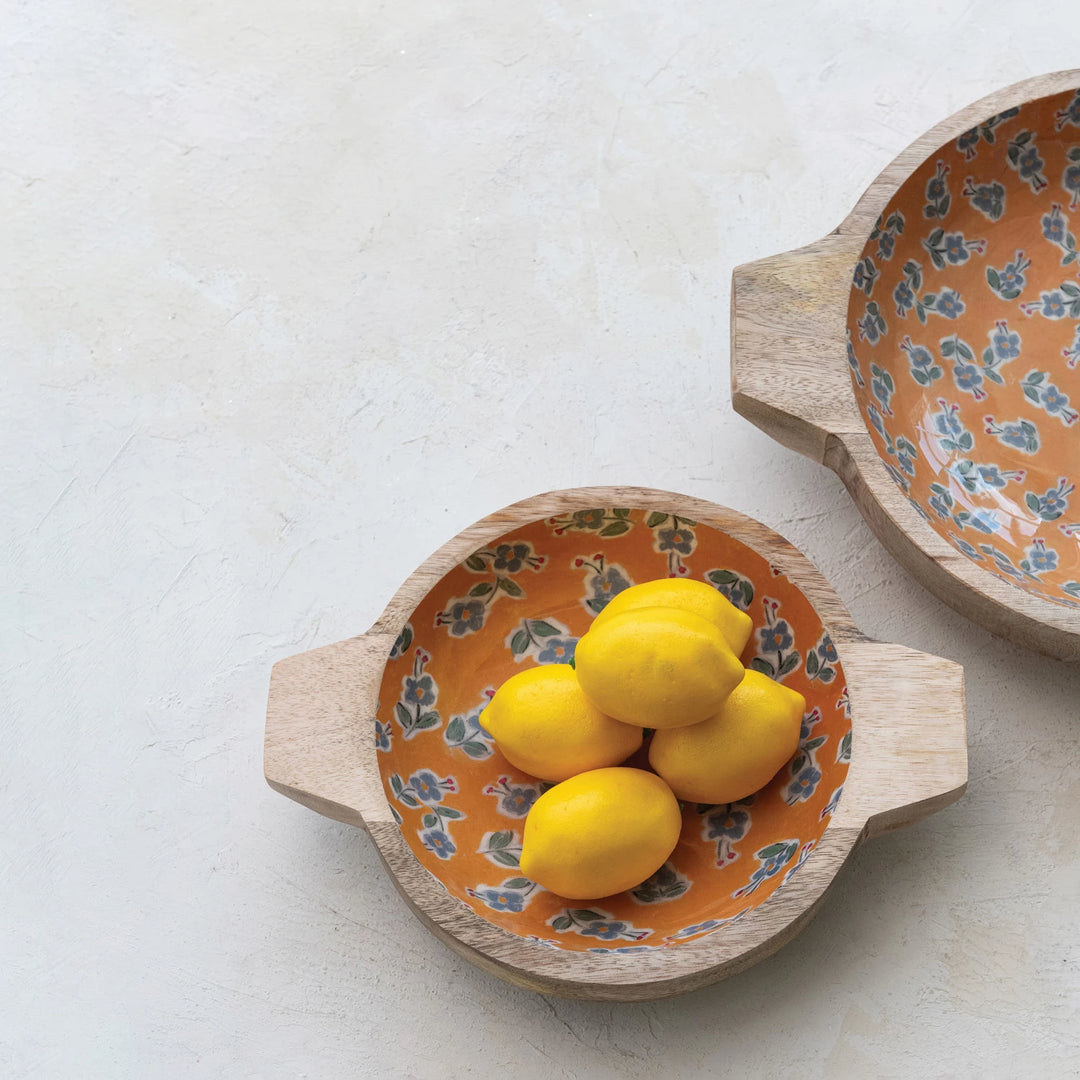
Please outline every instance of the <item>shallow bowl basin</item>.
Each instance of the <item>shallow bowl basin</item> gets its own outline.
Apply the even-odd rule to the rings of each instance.
[[[761,524],[712,504],[668,493],[628,488],[556,492],[515,505],[471,527],[428,560],[404,585],[368,634],[282,661],[274,668],[267,722],[265,773],[272,786],[325,814],[367,828],[400,890],[432,930],[473,962],[525,986],[574,996],[641,1000],[692,989],[729,974],[778,948],[806,921],[856,842],[878,831],[907,823],[957,798],[967,782],[962,673],[952,662],[863,639],[825,581],[795,549]],[[578,639],[612,596],[630,584],[671,575],[705,580],[753,616],[755,629],[742,660],[803,693],[807,701],[799,750],[766,788],[740,803],[721,806],[684,805],[681,841],[664,867],[633,890],[587,904],[567,901],[525,878],[518,865],[525,816],[546,784],[509,766],[483,728],[483,708],[502,681],[528,665],[570,662]]]

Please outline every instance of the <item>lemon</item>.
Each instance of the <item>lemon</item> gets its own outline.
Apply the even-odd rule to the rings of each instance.
[[[705,804],[728,803],[741,799],[764,787],[797,749],[806,702],[801,694],[776,682],[755,670],[750,669],[716,714],[696,726],[656,732],[650,745],[649,762],[659,775],[664,778],[679,798]]]
[[[538,798],[525,820],[520,865],[523,874],[552,892],[570,900],[595,900],[639,885],[662,866],[675,847],[682,827],[679,803],[665,782],[653,773],[631,768],[605,768],[581,773],[556,785]]]
[[[562,781],[578,772],[619,764],[642,745],[643,733],[640,728],[622,723],[600,712],[583,694],[574,670],[567,665],[554,664],[535,667],[519,672],[502,684],[481,715],[482,725],[492,736],[503,755],[512,765],[540,779]]]
[[[651,581],[633,586],[617,594],[597,615],[593,625],[597,625],[614,615],[641,608],[656,607],[677,608],[695,613],[713,622],[718,628],[733,652],[740,655],[749,638],[753,624],[751,617],[736,607],[716,589],[701,581],[688,579],[668,578]]]
[[[598,709],[619,721],[659,729],[695,724],[716,713],[728,695],[742,679],[745,670],[714,623],[700,615],[684,610],[659,607],[636,609],[596,621],[578,643],[575,655],[577,674],[582,690]]]

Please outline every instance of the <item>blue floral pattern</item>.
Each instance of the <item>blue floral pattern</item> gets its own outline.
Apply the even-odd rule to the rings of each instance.
[[[625,508],[603,509],[599,508],[575,511],[568,515],[549,518],[547,522],[557,537],[569,531],[593,532],[603,538],[614,538],[629,532],[633,525],[630,510]]]
[[[585,908],[565,908],[550,920],[549,924],[559,933],[572,932],[588,937],[595,937],[601,940],[627,939],[633,941],[640,941],[653,933],[651,929],[639,928],[625,920],[614,919],[609,912]]]
[[[438,687],[433,677],[424,670],[431,656],[421,648],[416,648],[412,674],[402,678],[402,694],[394,709],[394,717],[400,726],[405,739],[412,739],[420,732],[441,725],[441,717],[435,706],[438,695]]]
[[[1032,192],[1036,194],[1048,186],[1049,182],[1043,172],[1045,164],[1037,148],[1034,131],[1022,130],[1015,135],[1008,141],[1006,159],[1008,163],[1028,185]]]
[[[991,221],[998,221],[1005,213],[1006,191],[1003,185],[995,181],[988,183],[978,183],[970,176],[965,179],[962,193],[974,208]]]
[[[695,530],[697,522],[671,514],[667,514],[657,511],[650,514],[646,521],[646,527],[654,531],[654,549],[659,553],[666,555],[668,562],[668,576],[677,577],[688,575],[689,568],[683,557],[691,556],[698,545]]]
[[[779,616],[780,603],[773,598],[765,597],[762,602],[765,615],[765,626],[757,631],[757,654],[751,661],[749,666],[779,682],[799,668],[802,661],[801,653],[794,646],[794,639],[787,621]]]
[[[525,590],[514,578],[525,569],[538,573],[546,563],[546,558],[536,553],[531,544],[518,542],[513,544],[497,544],[491,549],[482,549],[469,556],[463,564],[470,572],[486,576],[470,588],[466,597],[453,598],[435,615],[434,626],[445,628],[450,637],[463,637],[477,632],[483,627],[490,607],[501,595],[520,600],[526,596]]]
[[[1080,145],[1072,148],[1068,151],[1067,158],[1069,163],[1062,172],[1061,185],[1066,194],[1070,196],[1069,209],[1074,210],[1080,207]]]
[[[923,210],[924,217],[929,219],[945,217],[951,204],[951,197],[946,179],[950,171],[950,167],[943,160],[938,160],[935,171],[926,184],[925,194],[927,202]]]
[[[816,761],[816,752],[827,742],[828,736],[813,736],[812,729],[823,721],[820,709],[815,708],[804,717],[801,728],[799,748],[788,765],[790,780],[785,789],[784,799],[790,805],[807,800],[813,795],[822,777],[822,773]]]
[[[1048,372],[1030,371],[1021,382],[1025,396],[1046,413],[1059,419],[1063,425],[1070,426],[1080,419],[1080,413],[1069,407],[1069,396],[1050,381]]]
[[[524,818],[538,797],[551,785],[540,782],[514,782],[510,776],[500,776],[495,784],[484,786],[483,794],[496,797],[499,815],[514,818]]]
[[[601,551],[591,557],[583,556],[576,557],[573,562],[574,568],[583,568],[585,572],[585,590],[581,601],[587,611],[595,615],[600,613],[616,595],[634,584],[627,570],[620,564],[608,561]]]
[[[531,619],[525,618],[507,638],[506,643],[517,663],[527,658],[531,658],[542,664],[555,663],[573,663],[578,639],[572,635],[566,625],[555,619]]]
[[[705,579],[711,584],[734,606],[745,612],[749,610],[754,598],[754,589],[753,582],[748,578],[731,569],[723,568],[715,568],[706,572]]]
[[[629,891],[631,896],[639,904],[657,904],[677,899],[689,889],[692,883],[690,879],[678,871],[671,862],[666,862],[656,872],[638,886]]]
[[[1031,265],[1031,259],[1027,257],[1022,249],[1017,249],[1012,259],[1000,269],[990,266],[986,269],[987,282],[993,292],[1002,300],[1011,301],[1021,295],[1027,283],[1026,274]]]
[[[466,818],[464,812],[445,803],[445,796],[460,791],[456,780],[453,776],[441,777],[427,769],[412,774],[406,782],[397,772],[390,775],[389,782],[391,791],[400,804],[410,809],[422,811],[421,826],[417,832],[423,846],[442,860],[450,859],[458,850],[450,834],[449,822]]]
[[[704,813],[701,825],[701,838],[707,842],[711,841],[716,843],[716,866],[725,867],[739,858],[739,853],[734,846],[744,839],[751,829],[752,823],[751,809],[753,801],[752,797],[733,804],[712,807],[706,806],[698,808]]]
[[[789,839],[771,844],[755,852],[754,856],[760,864],[752,873],[748,882],[732,893],[733,898],[741,898],[757,890],[765,881],[779,873],[799,851],[800,843],[798,839]]]

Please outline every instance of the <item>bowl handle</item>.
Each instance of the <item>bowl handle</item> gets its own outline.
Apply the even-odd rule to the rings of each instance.
[[[865,431],[851,388],[845,342],[848,303],[853,271],[866,237],[835,232],[806,247],[738,266],[733,270],[731,302],[731,385],[734,410],[784,445],[822,463],[830,437]]]
[[[277,661],[271,673],[264,748],[264,775],[272,788],[325,816],[364,828],[364,808],[379,806],[379,787],[373,746],[364,746],[361,740],[374,740],[373,721],[382,673],[396,638],[394,634],[373,632]]]
[[[857,725],[853,735],[852,762],[837,816],[852,824],[865,821],[865,836],[870,837],[913,823],[958,800],[966,788],[968,775],[963,668],[954,662],[894,644],[862,641],[845,644],[840,656]]]

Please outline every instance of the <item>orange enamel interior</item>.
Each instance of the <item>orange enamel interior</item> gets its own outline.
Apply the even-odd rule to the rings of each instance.
[[[563,949],[600,951],[670,947],[713,931],[762,903],[809,858],[837,804],[850,760],[850,713],[843,673],[818,615],[799,589],[748,546],[712,528],[654,512],[607,507],[535,522],[493,542],[446,575],[415,610],[384,672],[375,727],[385,793],[413,853],[447,890],[485,919],[511,932]],[[671,575],[699,578],[721,589],[752,615],[756,627],[742,659],[776,675],[807,698],[801,749],[766,788],[742,803],[719,807],[684,805],[682,838],[667,864],[640,888],[589,903],[570,903],[522,878],[517,862],[527,807],[547,785],[510,767],[483,730],[481,710],[502,681],[529,664],[567,661],[599,608],[622,587]],[[629,762],[647,768],[645,755]]]
[[[885,466],[915,507],[944,539],[988,572],[1046,600],[1080,607],[1080,494],[1074,488],[1080,472],[1080,221],[1080,89],[1044,98],[987,119],[932,155],[907,180],[881,216],[856,267],[848,315],[849,357],[856,398]]]

